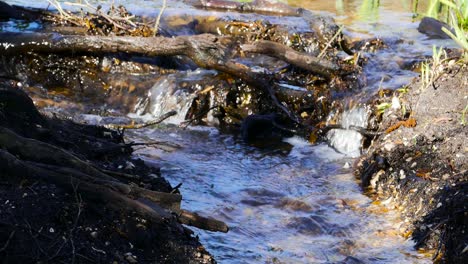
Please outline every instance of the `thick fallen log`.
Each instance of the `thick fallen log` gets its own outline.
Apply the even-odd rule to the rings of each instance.
[[[28,52],[49,53],[63,53],[103,55],[107,53],[115,53],[119,52],[149,56],[166,56],[185,55],[189,57],[200,67],[224,71],[229,65],[230,53],[229,46],[233,43],[229,37],[220,37],[210,34],[203,34],[190,36],[166,37],[154,37],[150,38],[142,37],[96,36],[63,35],[52,33],[0,33],[0,51],[4,54],[15,54]],[[243,51],[263,54],[276,57],[318,75],[329,78],[340,69],[337,65],[324,59],[320,59],[305,53],[298,52],[284,45],[269,41],[260,41],[255,43],[242,45]],[[230,70],[231,75],[237,70],[241,70],[237,77],[243,77],[242,72],[253,74],[248,66],[244,68],[234,68]]]

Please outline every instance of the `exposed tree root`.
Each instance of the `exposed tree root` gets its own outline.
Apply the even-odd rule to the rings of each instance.
[[[78,186],[78,192],[82,193],[84,198],[94,200],[118,210],[134,211],[154,221],[160,222],[171,216],[171,211],[180,216],[180,222],[214,231],[227,232],[228,228],[225,224],[219,221],[199,216],[184,210],[180,210],[181,195],[151,191],[132,184],[125,184],[99,171],[87,163],[80,160],[71,154],[52,145],[32,139],[23,138],[7,128],[0,127],[0,146],[6,148],[0,150],[1,169],[8,175],[23,175],[27,177],[38,178],[61,186],[68,189],[74,186]],[[26,160],[19,159],[13,155],[17,155]],[[46,164],[61,164],[61,166]],[[31,148],[36,149],[35,153]],[[67,165],[72,167],[62,167]],[[145,200],[153,203],[144,202]]]

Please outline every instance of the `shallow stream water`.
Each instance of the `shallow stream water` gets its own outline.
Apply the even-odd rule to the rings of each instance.
[[[203,244],[219,263],[336,263],[348,258],[349,263],[354,263],[352,257],[368,263],[431,263],[430,259],[414,250],[412,241],[403,238],[402,220],[390,205],[377,205],[364,195],[352,173],[353,157],[359,155],[360,137],[352,132],[335,131],[330,137],[333,148],[326,144],[312,145],[302,139],[295,137],[288,139],[282,145],[261,149],[246,145],[234,136],[220,133],[215,128],[203,127],[191,127],[184,129],[171,125],[164,125],[159,130],[145,129],[127,133],[130,140],[141,142],[162,141],[174,144],[180,147],[162,150],[144,146],[135,152],[135,156],[143,159],[149,164],[162,168],[162,175],[174,185],[182,183],[180,190],[183,196],[183,208],[224,221],[231,227],[228,233],[216,233],[195,229]],[[410,1],[398,1],[384,0],[375,8],[363,7],[365,1],[290,1],[291,4],[333,15],[338,23],[346,26],[345,33],[351,38],[380,37],[386,39],[391,47],[370,55],[369,64],[365,69],[368,86],[363,90],[368,93],[374,91],[379,87],[395,89],[405,85],[417,74],[402,66],[431,55],[433,45],[453,45],[446,42],[428,40],[416,30],[418,24],[414,22]],[[115,1],[126,5],[131,11],[142,14],[153,14],[158,12],[162,1],[140,1]],[[352,109],[344,115],[343,125],[364,125],[366,110]],[[185,102],[167,102],[171,99],[155,93],[154,114],[165,113],[164,103],[178,104],[181,109],[186,106]],[[211,12],[188,10],[183,3],[168,3],[167,14]],[[171,80],[158,81],[152,89],[171,89]],[[293,18],[278,18],[283,23],[297,23]],[[33,5],[27,1],[15,0],[8,3]],[[41,7],[46,5],[46,1],[38,1],[35,6]],[[177,123],[184,118],[180,116],[172,119],[172,123]]]

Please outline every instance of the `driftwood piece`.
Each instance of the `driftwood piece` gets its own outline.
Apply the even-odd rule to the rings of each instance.
[[[145,198],[159,205],[164,208],[172,210],[180,210],[180,204],[183,197],[179,194],[174,194],[154,191],[142,188],[133,183],[127,184],[117,181],[101,180],[76,170],[76,169],[38,163],[34,163],[35,166],[43,168],[54,171],[63,175],[68,175],[72,176],[77,179],[101,185],[106,186],[127,196],[138,198]]]
[[[11,54],[28,52],[51,53],[63,53],[70,54],[70,52],[75,54],[79,53],[101,55],[105,53],[112,53],[119,52],[140,54],[148,56],[163,56],[184,55],[188,49],[187,37],[183,36],[175,38],[161,37],[148,38],[142,37],[93,36],[84,36],[72,35],[64,36],[54,33],[0,33],[0,40],[3,44],[0,49],[5,54]],[[198,38],[205,38],[202,34]]]
[[[182,223],[185,224],[197,227],[201,229],[208,230],[213,230],[227,233],[229,230],[228,226],[223,222],[215,219],[203,217],[195,213],[189,212],[185,210],[180,210],[180,211],[177,215],[178,220]]]

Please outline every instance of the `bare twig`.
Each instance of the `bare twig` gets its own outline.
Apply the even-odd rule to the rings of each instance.
[[[135,175],[119,172],[109,170],[101,169],[100,169],[103,173],[107,173],[106,174],[115,176],[128,179],[134,179],[132,180],[138,179],[142,178],[141,177],[137,175]]]
[[[136,124],[122,125],[111,124],[105,125],[106,128],[115,129],[139,129],[150,126],[158,124],[162,122],[172,116],[176,115],[177,113],[177,111],[173,110],[171,111],[166,113],[157,119],[155,120],[140,124]]]
[[[76,255],[73,237],[74,236],[74,232],[78,224],[79,219],[81,214],[81,209],[83,205],[81,195],[79,195],[77,191],[78,187],[78,185],[76,184],[71,186],[73,186],[73,188],[74,194],[77,205],[78,210],[75,219],[72,229],[70,231],[70,238],[69,238],[72,248],[72,264],[76,263],[75,262]]]
[[[156,36],[158,32],[160,21],[160,20],[165,9],[167,5],[167,4],[166,0],[163,0],[163,4],[157,18],[155,23],[153,36]]]
[[[6,242],[2,248],[0,248],[0,252],[1,252],[5,251],[7,247],[8,247],[11,240],[15,234],[16,232],[14,229],[10,234]]]
[[[209,111],[210,111],[218,107],[219,106],[215,105],[206,110],[201,113],[200,113],[191,119],[187,120],[181,123],[184,123],[183,128],[184,129],[185,129],[196,120],[199,119],[205,115],[209,113]]]
[[[325,54],[326,50],[330,47],[331,43],[333,43],[333,42],[339,35],[342,31],[344,27],[342,26],[340,26],[338,30],[333,37],[329,40],[324,48],[321,52],[317,57],[320,58]]]

